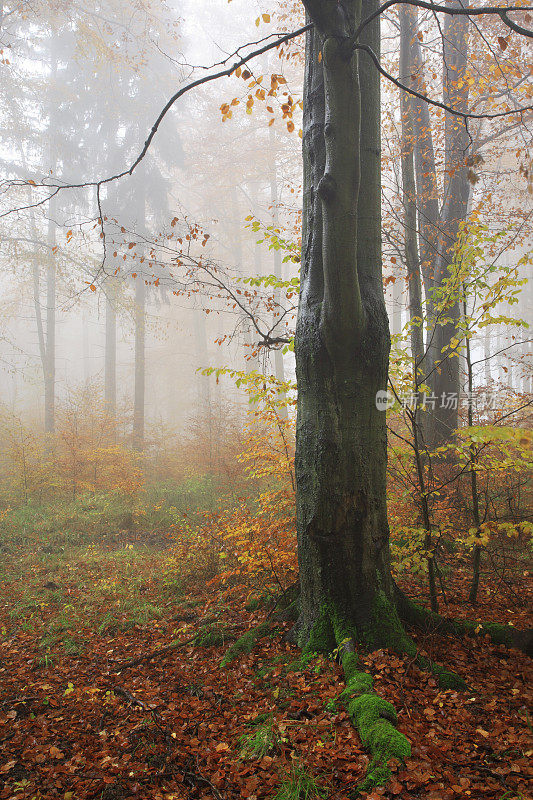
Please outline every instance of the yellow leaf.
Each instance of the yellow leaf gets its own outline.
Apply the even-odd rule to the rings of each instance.
[[[263,13],[262,16],[264,22],[266,23],[270,22],[270,14],[266,13]]]

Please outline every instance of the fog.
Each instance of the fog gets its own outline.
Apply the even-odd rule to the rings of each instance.
[[[249,401],[234,377],[201,375],[202,368],[273,374],[282,381],[294,381],[294,360],[289,343],[295,326],[296,300],[259,286],[257,298],[245,297],[245,278],[274,275],[285,281],[297,279],[301,196],[301,102],[303,73],[303,42],[290,43],[291,59],[272,51],[250,62],[251,80],[262,77],[268,90],[272,73],[285,78],[269,105],[236,76],[205,84],[181,97],[163,120],[144,158],[132,174],[102,185],[98,197],[95,186],[52,192],[39,184],[88,184],[128,170],[140,153],[150,129],[169,97],[181,86],[207,73],[203,67],[222,62],[242,44],[304,21],[280,5],[278,28],[264,23],[259,5],[242,1],[198,3],[131,3],[110,0],[100,3],[5,3],[2,22],[3,66],[1,77],[3,132],[2,142],[1,299],[3,307],[1,339],[2,401],[13,414],[30,416],[47,428],[45,404],[60,404],[84,385],[119,409],[132,409],[137,392],[137,413],[144,415],[147,425],[165,423],[184,432],[197,415],[230,403],[244,409]],[[394,87],[385,84],[383,121],[384,179],[384,266],[387,304],[392,333],[399,336],[408,319],[408,288],[401,252],[397,213],[400,194],[395,130],[400,114]],[[517,263],[530,247],[531,196],[516,177],[516,163],[503,163],[511,143],[520,144],[514,132],[491,155],[492,163],[483,170],[483,186],[472,186],[471,208],[489,185],[501,209],[510,191],[522,217],[513,229],[504,221],[512,245],[492,248],[495,263]],[[516,345],[521,335],[501,324],[490,327],[472,344],[480,362],[475,377],[479,386],[498,379],[517,390],[529,390],[530,343]],[[519,316],[532,301],[529,284],[508,314]],[[522,264],[519,277],[527,279],[530,265]],[[487,354],[500,352],[488,367]],[[281,108],[290,99],[290,115]],[[278,338],[287,342],[264,346]]]
[[[532,652],[533,412],[533,92],[531,54],[533,16],[524,4],[494,8],[456,0],[43,0],[0,0],[0,755],[0,800],[246,799],[259,800],[525,798],[533,729],[527,707]]]

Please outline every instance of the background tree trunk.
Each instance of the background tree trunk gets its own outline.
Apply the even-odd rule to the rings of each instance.
[[[117,391],[116,376],[117,321],[116,308],[116,285],[112,278],[106,280],[105,294],[106,292],[105,313],[105,358],[104,381],[104,397],[107,409],[113,416],[116,412]]]
[[[408,306],[411,325],[411,346],[414,369],[413,370],[414,388],[417,392],[424,373],[423,311],[422,304],[422,290],[417,235],[416,185],[414,160],[415,134],[413,119],[416,110],[407,92],[401,92],[401,163],[405,261],[407,273],[409,302]],[[413,68],[410,56],[412,38],[414,33],[412,23],[412,9],[401,4],[399,8],[400,26],[400,80],[405,83],[409,78]]]
[[[56,369],[56,266],[55,255],[53,251],[56,242],[55,223],[54,218],[55,206],[54,199],[49,202],[49,213],[48,234],[47,241],[49,248],[49,257],[46,274],[46,341],[44,375],[44,403],[45,407],[44,418],[44,428],[46,434],[53,434],[55,429],[55,391]]]
[[[145,420],[145,342],[146,286],[144,276],[139,273],[136,278],[135,289],[135,368],[134,391],[133,438],[133,448],[142,452],[144,446]]]
[[[270,200],[272,208],[272,223],[275,229],[279,231],[278,197],[277,174],[275,143],[275,136],[272,126],[269,129],[269,171],[270,193]],[[283,353],[281,349],[277,348],[274,352],[274,373],[277,380],[283,383],[285,380]],[[277,249],[274,252],[274,273],[276,278],[281,281],[282,277],[282,269],[281,250]],[[288,410],[286,405],[280,407],[278,411],[279,415],[283,419],[287,419],[288,415]],[[274,300],[277,309],[280,302],[280,290],[275,288],[274,295]],[[286,400],[286,394],[280,396],[280,400]],[[276,317],[273,322],[276,323]]]
[[[467,157],[470,151],[470,139],[464,119],[445,112],[445,184],[439,235],[439,252],[436,271],[436,285],[441,286],[450,274],[449,269],[454,259],[455,249],[462,223],[467,219],[470,188],[468,177]],[[433,341],[433,369],[430,376],[429,383],[436,400],[429,429],[430,445],[437,447],[450,439],[458,425],[458,404],[442,402],[445,396],[452,394],[460,395],[460,359],[453,354],[450,344],[457,335],[458,325],[461,315],[459,296],[457,292],[457,299],[445,311],[446,323],[435,325]],[[466,80],[468,49],[469,19],[465,16],[446,16],[443,41],[444,83],[443,102],[458,111],[467,112],[469,99],[468,84]],[[451,6],[469,7],[469,0],[452,0]]]
[[[442,201],[439,208],[437,173],[431,124],[427,102],[412,97],[417,197],[419,248],[426,304],[426,324],[425,369],[426,381],[435,397],[434,406],[428,408],[423,418],[425,439],[430,447],[435,447],[449,440],[458,425],[458,412],[453,403],[445,404],[443,396],[460,393],[459,358],[450,356],[450,343],[457,333],[457,323],[460,318],[459,302],[454,303],[443,312],[447,322],[439,325],[434,305],[433,290],[441,286],[448,276],[461,223],[467,219],[469,192],[468,171],[466,160],[471,147],[465,121],[447,112],[445,116],[445,177]],[[464,79],[467,67],[469,22],[466,16],[446,16],[443,34],[443,102],[459,111],[467,111],[469,99],[468,84]],[[401,7],[404,45],[408,43],[410,52],[410,68],[407,76],[413,89],[425,93],[424,61],[418,36],[418,17],[416,8]],[[461,0],[453,0],[452,6],[468,7],[468,3]]]

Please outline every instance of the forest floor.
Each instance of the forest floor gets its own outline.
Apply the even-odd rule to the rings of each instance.
[[[338,665],[321,657],[303,664],[299,652],[278,634],[260,641],[256,649],[223,668],[219,665],[228,645],[197,647],[188,644],[117,672],[122,664],[177,640],[186,642],[204,625],[232,639],[266,618],[266,610],[246,610],[246,594],[235,590],[229,598],[203,583],[184,592],[165,568],[166,550],[132,541],[116,541],[95,546],[63,549],[42,547],[26,554],[2,553],[0,611],[0,798],[123,800],[127,798],[290,800],[321,798],[348,800],[363,777],[369,758],[344,710],[334,702],[344,685]],[[429,631],[415,636],[420,651],[460,673],[470,687],[466,691],[440,690],[434,677],[419,670],[411,661],[384,650],[361,655],[366,668],[374,676],[376,691],[396,705],[400,728],[412,742],[412,756],[405,765],[394,765],[392,782],[365,797],[431,800],[525,800],[531,796],[533,740],[531,660],[519,652],[491,645],[483,636],[458,641]],[[448,580],[448,613],[528,626],[527,610],[532,594],[531,576],[525,571],[507,594],[493,584],[474,613],[465,602],[466,576]],[[423,589],[414,583],[405,589],[422,597]]]

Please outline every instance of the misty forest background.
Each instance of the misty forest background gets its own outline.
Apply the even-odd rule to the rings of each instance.
[[[531,627],[531,414],[533,387],[531,316],[533,199],[531,41],[492,15],[468,18],[460,31],[429,9],[393,4],[381,17],[381,66],[408,90],[381,79],[381,146],[383,287],[391,337],[387,409],[387,499],[393,579],[422,606],[449,618],[473,621],[466,639],[434,624],[413,632],[416,655],[363,647],[358,654],[378,693],[395,704],[399,728],[411,742],[410,758],[390,762],[384,779],[364,785],[373,745],[351,727],[339,661],[290,644],[290,607],[298,592],[294,455],[297,405],[295,350],[302,238],[305,35],[287,40],[216,81],[201,83],[173,104],[134,172],[100,185],[97,181],[129,170],[166,102],[181,86],[233,65],[242,54],[306,24],[305,8],[295,0],[265,2],[166,0],[17,0],[0,3],[0,581],[0,798],[276,798],[282,800],[363,796],[451,800],[456,797],[525,800],[532,775],[531,661],[514,645],[520,637],[488,637],[486,619],[521,631]],[[439,685],[432,662],[445,662],[463,676],[465,688]]]

